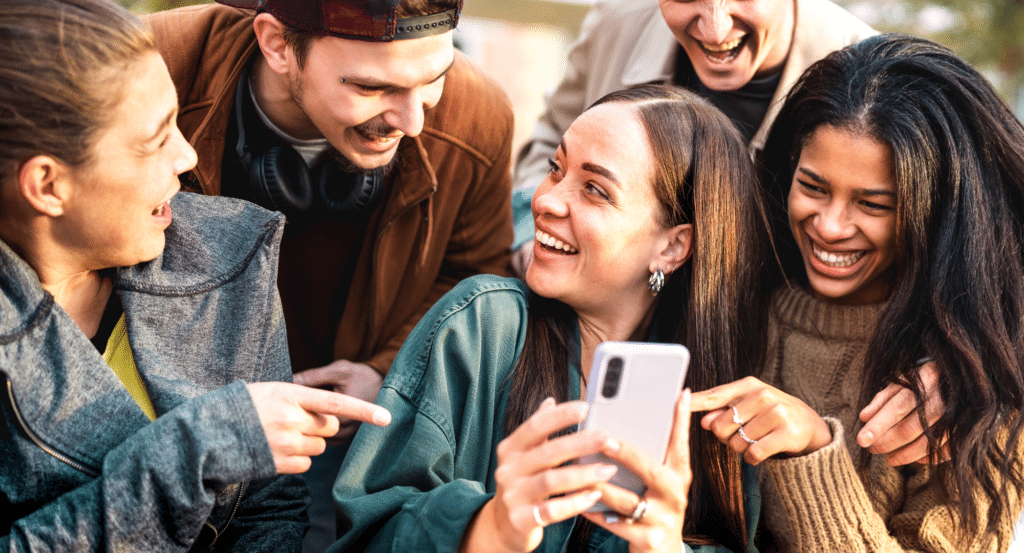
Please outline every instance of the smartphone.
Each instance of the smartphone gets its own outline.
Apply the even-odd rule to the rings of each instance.
[[[661,463],[665,458],[673,423],[675,405],[683,384],[690,357],[687,348],[681,345],[634,342],[604,342],[597,346],[587,382],[586,400],[590,405],[588,416],[580,429],[598,429],[643,451]],[[617,464],[619,469],[609,482],[643,496],[647,488],[636,474],[600,453],[580,457],[580,464],[598,463]],[[607,507],[600,503],[591,507],[588,511],[601,512],[608,511]]]

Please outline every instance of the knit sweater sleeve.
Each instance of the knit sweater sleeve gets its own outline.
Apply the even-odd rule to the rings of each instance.
[[[845,444],[843,425],[835,418],[825,417],[833,433],[832,443],[816,452],[800,457],[767,460],[761,465],[759,473],[762,488],[772,487],[776,505],[765,505],[764,514],[777,539],[790,551],[842,553],[870,553],[925,552],[932,553],[1005,552],[1012,540],[1013,520],[1022,507],[1019,497],[1010,507],[1012,515],[1007,515],[994,536],[966,536],[961,542],[953,500],[938,478],[929,478],[929,468],[919,466],[896,468],[888,467],[881,456],[875,456],[862,479]],[[986,520],[985,505],[979,504],[981,520]]]

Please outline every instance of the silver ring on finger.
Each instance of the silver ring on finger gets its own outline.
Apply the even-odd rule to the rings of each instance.
[[[546,526],[546,524],[543,520],[541,516],[539,506],[534,505],[532,511],[534,519],[538,526],[542,528]]]
[[[736,406],[731,406],[731,407],[733,414],[732,421],[733,423],[741,426],[742,427],[744,423],[740,418]]]
[[[648,508],[648,502],[644,499],[640,499],[640,500],[631,514],[627,519],[627,522],[631,523],[635,523],[641,520],[644,516]]]
[[[738,428],[737,433],[748,445],[752,445],[758,442],[756,439],[752,439],[747,436],[742,425]]]

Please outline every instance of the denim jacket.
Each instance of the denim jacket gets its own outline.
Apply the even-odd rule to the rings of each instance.
[[[497,445],[505,438],[505,417],[509,399],[509,384],[525,342],[529,301],[529,289],[519,280],[479,274],[462,281],[436,303],[415,328],[393,363],[375,402],[391,411],[392,421],[386,428],[362,424],[350,447],[333,490],[337,508],[339,540],[327,551],[389,552],[393,551],[442,552],[457,551],[469,524],[496,492]],[[748,541],[752,543],[760,512],[760,494],[753,468],[745,466],[742,481],[748,528]],[[544,538],[534,553],[565,553],[576,518],[545,526]],[[598,527],[589,538],[589,553],[627,553],[630,544]],[[580,374],[578,365],[570,359],[567,375],[569,397],[580,397]],[[730,553],[726,548],[714,545],[694,550],[684,544],[686,553]],[[579,347],[578,328],[573,343]],[[758,553],[752,544],[747,553]]]
[[[134,359],[159,417],[151,423],[79,327],[42,287],[34,270],[0,241],[0,488],[0,551],[187,551],[191,549],[254,551],[298,550],[305,530],[305,488],[297,477],[276,477],[274,461],[245,382],[291,379],[282,313],[275,283],[283,218],[245,202],[180,193],[171,203],[175,219],[166,232],[166,250],[153,261],[117,270],[113,285],[122,302]]]

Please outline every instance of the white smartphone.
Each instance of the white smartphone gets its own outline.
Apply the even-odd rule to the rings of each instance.
[[[590,406],[588,417],[581,425],[581,429],[598,429],[643,451],[660,462],[664,461],[672,428],[676,401],[683,384],[690,357],[687,348],[681,345],[634,342],[604,342],[597,346],[588,379],[586,399]],[[580,464],[607,463],[619,465],[619,469],[609,482],[643,496],[647,488],[636,474],[600,453],[580,457]],[[608,511],[607,507],[599,503],[588,510],[596,512]]]

